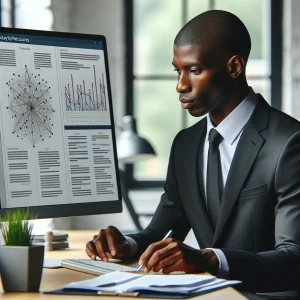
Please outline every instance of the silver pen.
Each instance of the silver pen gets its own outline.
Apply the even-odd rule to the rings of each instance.
[[[173,230],[171,230],[173,229],[169,230],[162,240],[164,240],[172,236],[173,234]],[[138,267],[137,272],[138,272],[143,268],[144,268],[147,263],[147,260],[146,262]]]
[[[135,297],[139,295],[139,292],[131,292],[115,291],[116,292],[108,291],[99,291],[98,290],[97,295],[106,296],[120,296],[131,297],[135,296]]]

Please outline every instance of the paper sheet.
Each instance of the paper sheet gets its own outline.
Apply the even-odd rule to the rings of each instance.
[[[77,282],[72,282],[62,287],[65,289],[72,289],[76,288],[94,290],[100,290],[100,288],[98,287],[113,286],[115,287],[118,284],[120,284],[144,275],[131,273],[115,271],[95,278],[83,281]]]
[[[119,293],[140,291],[186,294],[195,294],[208,291],[235,284],[240,283],[239,281],[227,281],[224,279],[219,279],[214,276],[206,275],[186,275],[188,274],[180,275],[146,275],[115,271],[92,279],[79,282],[75,282],[68,284],[63,287],[65,289],[77,289]]]

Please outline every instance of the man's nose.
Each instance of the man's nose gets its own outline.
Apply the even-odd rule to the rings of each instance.
[[[191,90],[191,87],[190,82],[188,78],[189,77],[184,74],[181,74],[179,78],[178,77],[178,82],[176,87],[176,91],[179,93],[183,93],[192,91]]]

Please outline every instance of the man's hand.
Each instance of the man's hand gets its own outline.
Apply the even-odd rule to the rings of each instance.
[[[152,270],[156,272],[162,269],[163,273],[168,274],[175,271],[182,271],[186,273],[198,273],[206,271],[215,275],[219,268],[219,260],[215,253],[210,249],[205,249],[201,250],[195,249],[173,238],[168,238],[168,239],[151,244],[141,256],[139,262],[140,265],[147,262],[144,269],[144,272],[149,272]]]
[[[102,260],[107,262],[109,258],[123,259],[129,255],[130,249],[130,245],[127,243],[125,238],[116,227],[110,226],[105,229],[101,229],[98,235],[94,235],[93,240],[89,241],[86,245],[86,253],[90,258],[95,260],[97,256]]]

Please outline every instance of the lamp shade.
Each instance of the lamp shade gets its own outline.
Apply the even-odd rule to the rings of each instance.
[[[117,146],[118,158],[120,162],[127,163],[134,163],[152,158],[156,155],[154,149],[147,140],[141,137],[137,133],[136,122],[133,116],[126,115],[122,119],[122,131],[117,140]]]

